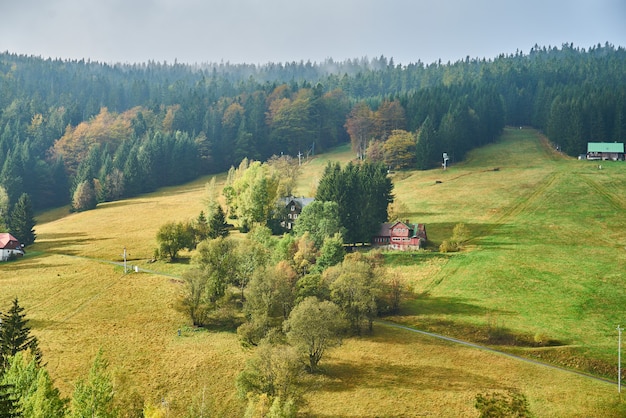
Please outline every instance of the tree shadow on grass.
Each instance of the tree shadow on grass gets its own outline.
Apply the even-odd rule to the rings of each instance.
[[[87,244],[91,244],[95,242],[102,242],[112,239],[110,238],[96,238],[89,236],[85,233],[53,233],[49,234],[46,234],[39,238],[33,248],[34,250],[67,255],[78,255],[79,251],[72,250],[67,249],[73,246],[81,246]]]
[[[457,297],[433,297],[428,292],[424,292],[404,304],[398,316],[427,315],[456,315],[465,316],[469,315],[476,316],[480,316],[488,314],[499,314],[508,315],[514,313],[511,311],[506,311],[490,309],[471,302],[476,299]]]
[[[52,256],[52,254],[43,254],[39,253],[35,255],[31,255],[27,252],[25,256],[16,259],[11,261],[0,263],[0,267],[7,267],[11,272],[15,272],[24,270],[39,269],[57,269],[61,267],[67,266],[70,264],[49,264],[42,261],[44,259]]]
[[[138,200],[120,200],[118,201],[106,202],[98,204],[96,208],[96,210],[102,208],[127,207],[126,206],[136,205],[145,203],[144,201]]]
[[[373,361],[366,359],[355,362],[341,362],[325,366],[325,373],[328,379],[324,386],[324,390],[331,392],[343,392],[358,388],[382,389],[387,390],[394,388],[413,391],[418,390],[465,391],[477,387],[492,387],[498,384],[496,380],[463,369],[459,367],[446,367],[431,365],[390,364],[390,362]]]

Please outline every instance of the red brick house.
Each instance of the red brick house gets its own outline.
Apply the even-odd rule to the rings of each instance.
[[[23,256],[25,252],[22,246],[19,242],[15,237],[8,233],[0,233],[0,261],[6,261],[12,256]]]
[[[424,224],[412,224],[408,222],[397,221],[392,223],[383,223],[377,235],[373,236],[371,244],[375,247],[381,247],[393,250],[399,250],[403,251],[420,249],[424,246],[427,240],[426,228]]]

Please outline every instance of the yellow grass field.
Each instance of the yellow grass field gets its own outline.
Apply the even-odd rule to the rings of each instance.
[[[36,227],[37,240],[21,261],[0,264],[0,309],[8,308],[13,298],[17,296],[38,339],[49,371],[64,396],[70,396],[76,380],[86,377],[96,352],[101,348],[113,374],[119,398],[128,399],[135,395],[152,405],[168,405],[170,417],[186,416],[190,408],[204,405],[214,417],[242,417],[246,404],[236,397],[234,381],[252,352],[241,347],[235,332],[220,330],[194,330],[185,316],[173,309],[182,284],[175,278],[188,268],[187,264],[149,263],[156,245],[155,235],[162,223],[196,218],[203,206],[204,187],[208,177],[183,186],[164,189],[136,198],[99,205],[95,210],[71,215],[62,209],[42,214]],[[515,389],[525,394],[536,417],[616,417],[625,414],[615,385],[415,334],[376,323],[373,335],[346,340],[343,346],[329,353],[320,364],[325,373],[310,379],[302,417],[466,417],[479,416],[473,405],[477,393]],[[429,171],[397,180],[397,196],[408,208],[407,217],[426,212],[413,190],[429,193],[436,179],[442,179],[438,193],[464,193],[453,187],[455,176],[474,174],[469,161],[467,171]],[[329,158],[345,163],[352,155],[347,146],[332,155],[317,157],[304,165],[297,192],[308,196],[313,179],[319,178]],[[445,262],[437,259],[403,270],[404,280],[418,289],[445,269]],[[129,265],[169,274],[125,273],[122,267],[108,263],[122,261],[123,248],[127,248]],[[431,202],[428,222],[449,225],[453,219]],[[532,187],[546,168],[539,167],[519,176],[522,187]],[[490,193],[501,193],[506,202],[520,198],[513,190],[494,189]],[[451,226],[446,230],[431,230],[436,240],[449,235]],[[479,199],[475,192],[466,191],[463,200]],[[489,213],[472,215],[479,219],[495,216]],[[489,176],[495,173],[483,172],[475,176]],[[538,144],[521,142],[521,147]],[[406,185],[415,180],[413,188]]]

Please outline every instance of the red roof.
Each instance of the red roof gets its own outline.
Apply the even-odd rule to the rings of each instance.
[[[19,242],[15,237],[8,233],[0,233],[0,249],[19,249],[21,250],[22,248]]]

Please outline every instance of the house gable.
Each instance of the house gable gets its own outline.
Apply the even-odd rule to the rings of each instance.
[[[406,250],[413,249],[420,249],[427,240],[426,231],[424,224],[412,224],[408,222],[397,221],[392,223],[382,223],[378,234],[373,237],[371,243],[374,246],[383,246],[392,249]]]
[[[286,213],[286,219],[281,222],[281,224],[285,229],[291,230],[295,222],[298,218],[303,208],[314,201],[314,198],[296,197],[288,197],[283,199],[283,204],[285,205]]]
[[[25,254],[23,247],[15,237],[8,233],[0,233],[0,261],[5,261],[9,259],[13,255],[17,256],[21,256]]]

